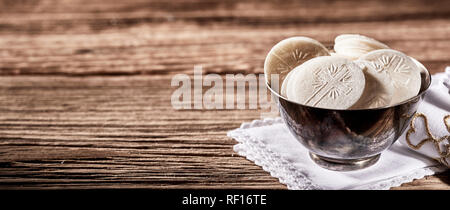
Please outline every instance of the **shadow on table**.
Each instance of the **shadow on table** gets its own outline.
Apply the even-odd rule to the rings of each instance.
[[[448,185],[450,185],[450,170],[448,170],[442,173],[436,174],[435,176],[444,183]]]

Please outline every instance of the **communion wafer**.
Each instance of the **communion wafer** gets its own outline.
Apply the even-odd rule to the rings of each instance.
[[[313,39],[305,37],[292,37],[281,41],[274,46],[270,51],[267,56],[265,60],[264,67],[265,76],[266,80],[269,84],[273,84],[270,80],[272,74],[279,74],[279,84],[281,84],[288,73],[293,69],[299,65],[310,59],[318,56],[322,56],[329,55],[328,50],[319,42]]]
[[[346,109],[352,106],[360,99],[365,87],[365,78],[361,68],[350,60],[338,57],[326,56],[314,58],[295,68],[290,76],[286,89],[286,94],[289,99],[298,103],[315,107],[335,109]]]
[[[421,73],[422,74],[424,74],[428,71],[427,70],[424,65],[414,58],[409,56],[409,57],[416,65],[419,69]]]
[[[365,89],[360,99],[352,108],[358,109],[369,108],[375,108],[384,107],[390,105],[391,100],[393,95],[394,89],[391,78],[387,73],[383,71],[379,71],[375,70],[374,66],[369,62],[364,60],[358,60],[354,62],[361,67],[365,76],[366,82]]]
[[[380,42],[374,39],[367,36],[362,35],[358,34],[340,34],[335,38],[335,42],[339,42],[348,39],[356,39],[365,40],[376,44],[377,45],[388,48],[388,46],[383,43]]]
[[[367,53],[374,50],[381,49],[388,49],[388,46],[376,40],[362,35],[352,34],[344,34],[336,37],[335,42],[334,49],[337,54],[347,57],[354,60]]]
[[[334,52],[330,52],[330,56],[334,57],[338,57],[352,60],[353,59],[344,55],[338,54]]]
[[[286,76],[282,84],[281,88],[281,92],[280,92],[282,96],[287,97],[286,93],[287,85],[293,72],[294,71],[290,71]]]
[[[369,61],[376,71],[381,72],[386,72],[392,80],[394,90],[392,98],[391,105],[398,103],[413,97],[419,93],[421,82],[420,70],[414,62],[406,55],[398,51],[393,50],[389,49],[382,49],[370,52],[360,57],[361,60]]]

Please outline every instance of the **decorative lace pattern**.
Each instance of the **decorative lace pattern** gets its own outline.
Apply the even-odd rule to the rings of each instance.
[[[278,123],[282,123],[281,118],[267,118],[263,120],[255,120],[250,123],[243,123],[239,129],[228,132],[228,136],[235,139],[240,143],[234,146],[234,150],[239,154],[254,162],[268,172],[274,177],[278,178],[282,184],[287,185],[288,189],[300,190],[301,189],[322,189],[316,185],[303,175],[303,172],[295,168],[287,161],[279,155],[270,150],[266,145],[257,139],[249,135],[245,131],[246,128],[259,127]]]
[[[239,143],[234,146],[234,150],[240,155],[245,157],[260,166],[274,177],[278,178],[281,183],[286,185],[288,189],[295,190],[318,189],[324,189],[317,184],[313,183],[307,176],[303,175],[307,173],[306,169],[300,169],[293,166],[290,162],[286,160],[278,154],[274,152],[262,141],[248,134],[245,129],[283,123],[281,118],[267,118],[263,120],[255,120],[249,123],[243,123],[240,128],[228,132],[228,136],[237,140]],[[408,174],[391,178],[386,180],[383,180],[352,188],[353,189],[387,190],[393,187],[399,186],[403,183],[412,181],[415,179],[419,179],[443,170],[437,167],[428,167],[415,170]]]
[[[397,187],[404,183],[412,182],[413,180],[418,179],[424,178],[426,176],[432,175],[436,173],[436,171],[441,171],[436,167],[426,167],[428,168],[424,168],[413,171],[409,174],[392,178],[392,179],[385,180],[370,184],[357,187],[352,189],[376,190],[388,190],[393,187]]]

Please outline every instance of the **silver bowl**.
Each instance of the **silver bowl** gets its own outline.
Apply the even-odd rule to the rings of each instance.
[[[422,82],[420,91],[418,95],[408,100],[388,107],[368,109],[338,110],[320,108],[303,105],[289,100],[281,95],[266,84],[279,108],[280,115],[292,134],[302,145],[308,149],[311,159],[320,166],[327,169],[339,171],[347,171],[360,169],[371,166],[377,162],[382,152],[387,149],[400,137],[407,127],[416,111],[419,104],[423,99],[424,94],[431,84],[431,78],[428,70],[424,69],[421,73]]]

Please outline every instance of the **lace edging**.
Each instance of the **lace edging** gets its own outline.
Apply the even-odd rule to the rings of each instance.
[[[296,168],[288,161],[268,148],[258,139],[248,134],[245,130],[249,128],[267,126],[283,122],[281,118],[267,118],[263,120],[256,120],[244,123],[238,128],[228,132],[227,136],[236,139],[239,143],[234,146],[234,150],[240,155],[245,157],[249,160],[260,166],[274,177],[278,178],[281,183],[286,185],[288,189],[296,190],[313,189],[323,189],[314,183],[305,176],[303,171]],[[375,183],[371,183],[353,188],[352,189],[384,190],[399,186],[404,183],[413,181],[415,179],[419,179],[445,170],[444,168],[437,166],[434,166],[415,170],[406,175],[399,176]]]
[[[440,166],[430,166],[432,167],[428,167],[415,170],[410,173],[406,175],[399,176],[383,181],[378,181],[380,182],[364,185],[353,189],[357,189],[376,190],[387,190],[393,187],[397,187],[403,184],[404,183],[408,183],[413,181],[416,179],[420,179],[425,177],[426,176],[433,175],[437,173],[445,171],[445,168],[444,168]]]
[[[243,123],[240,128],[228,132],[227,135],[235,139],[240,143],[234,146],[234,150],[239,154],[254,162],[268,172],[274,177],[278,178],[281,183],[286,185],[290,189],[296,190],[303,189],[323,189],[315,184],[304,175],[304,172],[297,169],[281,156],[267,148],[266,145],[256,138],[251,136],[245,132],[245,129],[255,127],[271,125],[282,122],[281,118],[267,118],[263,120],[255,120],[249,123]]]

